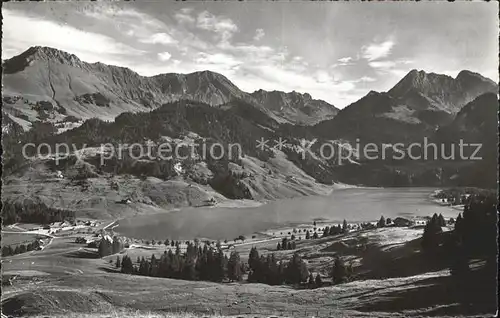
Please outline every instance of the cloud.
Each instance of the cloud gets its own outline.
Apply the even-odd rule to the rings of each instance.
[[[104,63],[128,67],[142,75],[149,76],[169,72],[188,73],[206,69],[223,74],[243,90],[252,91],[260,88],[270,90],[296,91],[311,94],[314,98],[322,99],[341,107],[365,94],[361,89],[362,83],[375,81],[371,73],[356,74],[357,78],[341,69],[334,69],[318,63],[307,50],[299,50],[291,43],[278,43],[263,45],[258,41],[276,36],[273,29],[261,29],[255,26],[240,31],[244,34],[236,41],[240,26],[228,17],[206,11],[199,13],[190,8],[171,10],[170,18],[160,18],[154,12],[147,14],[131,6],[122,10],[114,6],[105,6],[82,10],[77,13],[71,12],[65,21],[62,17],[64,12],[57,12],[39,19],[69,33],[71,37],[60,36],[53,38],[52,34],[59,34],[49,29],[42,34],[35,36],[36,45],[47,45],[62,49],[75,54],[86,61],[93,62],[98,60]],[[352,52],[346,50],[338,61],[339,65],[356,65],[349,68],[349,72],[357,69],[360,57],[355,57],[359,46],[354,46]],[[23,21],[14,25],[18,33],[8,38],[10,44],[24,39]],[[77,28],[88,23],[92,26],[92,30],[99,33],[85,32]],[[4,46],[4,52],[12,52],[12,47]],[[36,24],[32,23],[32,29],[36,30],[39,25],[37,20]],[[48,43],[40,43],[41,38],[53,41]],[[91,37],[83,37],[84,33],[92,33]],[[367,63],[362,63],[365,68],[372,69]],[[88,43],[97,43],[89,48]],[[60,20],[68,22],[63,25]],[[169,45],[167,50],[163,45]]]
[[[390,74],[400,78],[404,76],[409,72],[410,68],[412,68],[410,64],[414,64],[414,61],[405,59],[401,59],[397,60],[391,61],[386,60],[382,61],[372,61],[367,64],[374,69],[378,73],[382,76],[385,76],[386,74]]]
[[[222,17],[220,16],[216,16],[207,11],[203,11],[198,15],[197,20],[197,26],[198,28],[217,33],[221,38],[222,41],[226,41],[230,39],[234,33],[238,31],[238,27],[231,19]]]
[[[168,52],[162,52],[157,54],[159,60],[162,61],[167,61],[171,58],[171,54]]]
[[[361,82],[372,82],[376,81],[376,79],[372,77],[366,76],[361,77],[358,81]]]
[[[31,46],[45,46],[57,48],[72,53],[89,62],[93,62],[100,61],[104,63],[116,64],[124,61],[126,56],[136,56],[144,54],[145,52],[120,42],[113,38],[105,35],[81,30],[66,24],[58,23],[36,16],[28,16],[22,12],[3,8],[3,52],[12,52],[12,54],[18,54],[24,51]]]
[[[384,58],[390,55],[392,49],[395,44],[395,42],[391,40],[389,40],[379,43],[374,43],[369,45],[362,48],[362,57],[370,61],[378,60],[379,59]]]
[[[372,67],[372,68],[385,70],[393,67],[396,66],[396,62],[392,61],[372,61],[374,62],[369,62],[368,65]]]
[[[254,36],[253,39],[256,41],[258,41],[262,39],[265,35],[265,31],[263,29],[259,28],[258,30],[257,28]]]
[[[191,16],[191,14],[193,10],[192,8],[183,8],[176,12],[174,16],[174,17],[179,23],[183,24],[194,24],[196,20],[195,18]]]
[[[139,41],[143,43],[154,44],[162,44],[166,45],[171,44],[176,44],[177,42],[176,40],[172,38],[169,34],[165,33],[156,33],[147,38],[142,39]]]
[[[352,57],[346,57],[338,59],[338,62],[343,63],[347,63],[351,61],[352,59]]]
[[[318,70],[317,72],[316,70],[315,77],[317,82],[322,83],[333,82],[333,77],[331,77],[329,73],[323,70]]]

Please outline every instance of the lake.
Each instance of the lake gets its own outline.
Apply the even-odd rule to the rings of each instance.
[[[210,207],[196,208],[184,208],[177,211],[159,214],[139,216],[121,220],[115,231],[128,237],[148,239],[177,239],[186,240],[195,238],[226,239],[230,240],[241,234],[247,234],[287,225],[296,224],[311,223],[315,220],[324,220],[330,222],[342,222],[345,218],[348,222],[367,221],[376,221],[382,215],[386,218],[421,216],[431,216],[435,213],[441,213],[447,219],[451,217],[456,218],[459,211],[450,207],[443,207],[431,201],[430,196],[435,188],[353,188],[336,190],[327,196],[312,196],[278,200],[267,203],[257,207],[235,208]]]

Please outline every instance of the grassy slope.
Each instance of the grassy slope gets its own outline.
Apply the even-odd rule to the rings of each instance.
[[[100,219],[114,219],[146,214],[165,213],[175,208],[204,206],[212,199],[221,204],[240,204],[227,199],[208,185],[199,184],[182,175],[169,180],[162,180],[152,177],[143,179],[128,175],[114,175],[106,173],[82,181],[72,180],[70,176],[72,166],[65,168],[63,164],[57,166],[50,160],[37,159],[19,170],[15,175],[7,177],[1,190],[4,200],[23,202],[29,199],[43,202],[48,206],[61,209],[77,210],[77,217],[86,217]],[[280,152],[268,163],[249,156],[243,159],[244,167],[232,163],[230,170],[250,175],[242,180],[250,189],[252,197],[257,200],[264,200],[295,197],[304,195],[327,194],[332,188],[318,183],[285,158],[284,154]],[[64,178],[57,178],[57,170],[61,170]],[[118,202],[129,199],[131,204],[122,204]],[[288,179],[293,176],[293,180]]]
[[[450,287],[447,270],[431,272],[427,267],[418,271],[418,258],[409,258],[416,265],[402,277],[393,277],[391,271],[383,270],[391,259],[394,267],[408,266],[408,256],[416,241],[393,246],[395,230],[384,229],[364,233],[372,243],[363,251],[355,248],[364,235],[354,234],[300,242],[298,248],[311,265],[311,270],[326,274],[332,253],[341,253],[344,257],[361,258],[361,269],[372,269],[363,275],[367,280],[311,290],[298,290],[285,286],[269,286],[261,284],[235,283],[221,284],[126,275],[113,272],[113,266],[108,262],[113,256],[102,259],[95,258],[95,252],[71,241],[75,240],[72,236],[55,238],[44,250],[7,258],[2,266],[5,275],[21,274],[13,286],[4,287],[2,303],[5,312],[13,314],[16,308],[22,310],[18,314],[33,315],[40,314],[61,315],[82,313],[82,317],[91,314],[113,313],[120,309],[132,313],[138,310],[137,317],[147,317],[147,312],[163,312],[187,311],[196,314],[211,314],[234,315],[247,313],[280,314],[291,316],[318,316],[352,317],[371,315],[375,310],[377,316],[406,316],[426,313],[454,311],[453,299],[448,291]],[[279,258],[288,258],[293,251],[279,252]],[[363,263],[366,251],[370,251],[369,264]],[[251,245],[239,248],[242,252]],[[372,279],[378,277],[390,277],[386,279]],[[401,237],[407,234],[401,229]]]
[[[389,299],[392,293],[397,293],[419,284],[434,276],[418,277],[381,281],[353,282],[342,286],[328,287],[312,290],[297,290],[287,287],[256,284],[219,284],[204,282],[195,282],[107,273],[96,274],[68,275],[43,278],[34,283],[22,282],[8,290],[2,303],[5,311],[9,312],[13,306],[21,307],[24,314],[47,313],[55,314],[69,312],[95,313],[109,312],[122,307],[143,311],[166,312],[187,311],[199,314],[212,313],[232,314],[245,313],[277,313],[282,312],[292,316],[308,312],[315,316],[319,311],[323,317],[331,314],[345,316],[363,316],[355,308]]]

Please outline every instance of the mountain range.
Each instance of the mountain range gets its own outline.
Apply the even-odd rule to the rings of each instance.
[[[256,90],[253,94],[242,91],[223,75],[208,71],[185,74],[162,74],[150,77],[141,76],[129,69],[97,63],[85,63],[74,55],[48,47],[33,47],[4,62],[2,126],[4,150],[5,197],[20,199],[19,189],[24,189],[24,196],[66,208],[90,211],[113,210],[114,202],[130,197],[135,204],[159,207],[201,204],[210,198],[253,199],[272,199],[301,195],[326,193],[330,184],[339,182],[376,186],[410,186],[467,185],[487,187],[496,187],[495,165],[496,125],[493,114],[498,112],[497,84],[475,72],[463,71],[456,77],[412,70],[388,92],[372,92],[341,110],[322,100],[316,100],[306,93]],[[480,162],[392,160],[368,160],[362,156],[341,166],[335,160],[339,156],[327,159],[314,155],[302,156],[296,147],[303,138],[317,141],[311,148],[316,155],[322,142],[344,142],[354,147],[354,142],[385,144],[422,142],[424,137],[445,144],[455,143],[461,139],[485,142],[483,153],[486,160]],[[218,161],[198,157],[190,162],[161,162],[145,159],[110,160],[105,166],[99,165],[96,147],[103,143],[158,143],[169,141],[177,144],[203,142],[241,145],[244,156],[240,159],[224,158]],[[27,161],[20,156],[21,145],[29,142],[54,144],[63,142],[89,146],[92,152],[82,161],[66,160],[62,167],[56,167],[50,159]],[[281,138],[289,144],[282,148],[257,149],[256,141],[262,138],[272,141]],[[46,180],[61,174],[69,178],[47,186]],[[114,178],[122,190],[103,185],[108,178]],[[38,182],[47,190],[41,192],[32,184]],[[71,193],[70,197],[62,197],[59,193]],[[185,187],[194,182],[199,188]],[[115,211],[122,211],[124,206],[116,206]],[[132,175],[135,180],[126,179],[125,175]],[[31,186],[19,187],[27,181]]]
[[[119,113],[126,112],[148,111],[169,102],[184,99],[202,102],[217,108],[234,99],[244,99],[280,122],[307,124],[315,123],[323,118],[333,117],[339,109],[321,100],[313,100],[309,94],[258,91],[251,94],[242,91],[223,75],[208,71],[204,71],[187,74],[170,73],[147,77],[141,76],[129,69],[97,63],[87,63],[82,61],[75,55],[48,47],[31,47],[27,51],[4,62],[4,103],[9,105],[6,109],[7,113],[25,120],[19,122],[25,126],[37,120],[61,121],[67,116],[85,119],[96,117],[105,120],[113,120]]]

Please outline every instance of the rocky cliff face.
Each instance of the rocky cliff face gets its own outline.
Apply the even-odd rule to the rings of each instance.
[[[459,112],[462,107],[473,100],[478,96],[485,93],[490,92],[496,93],[498,89],[497,85],[492,81],[484,77],[479,74],[468,71],[461,71],[456,78],[445,75],[431,73],[427,73],[423,71],[412,70],[398,83],[387,93],[400,100],[401,103],[408,103],[410,107],[416,110],[424,110],[443,111],[452,114]]]
[[[252,93],[251,96],[256,99],[259,104],[263,105],[263,107],[269,110],[277,116],[285,119],[292,123],[296,123],[306,125],[314,124],[322,120],[326,120],[335,117],[339,110],[334,106],[322,100],[314,100],[308,93],[302,94],[295,92],[286,93],[279,91],[270,91],[259,90]]]

